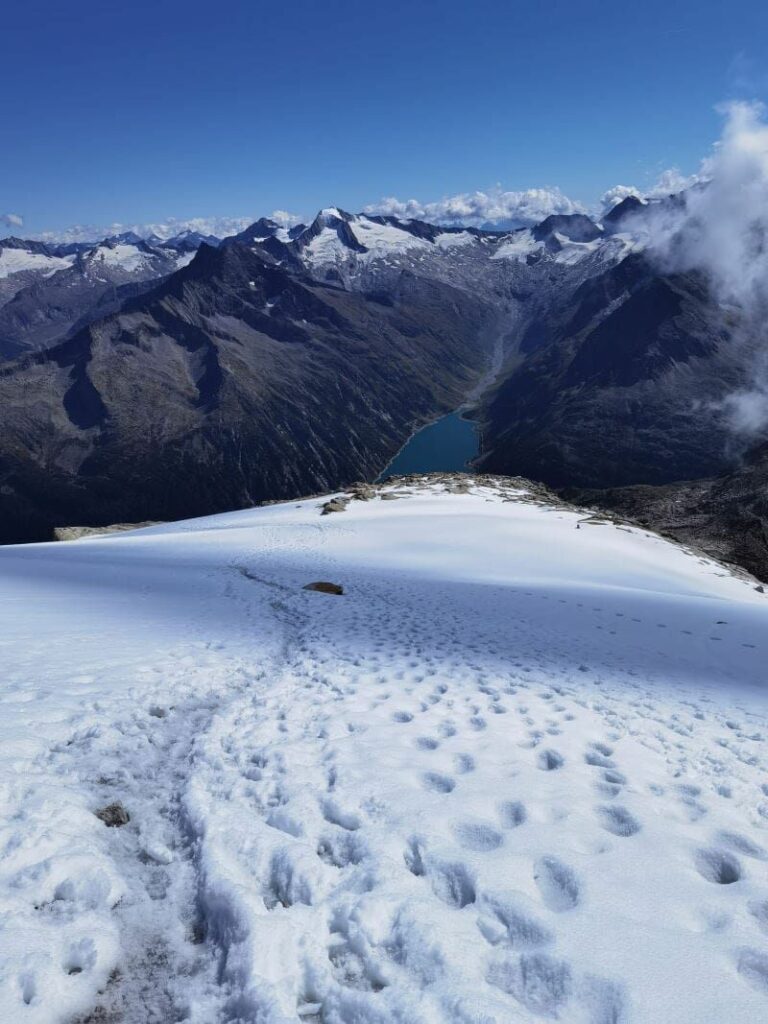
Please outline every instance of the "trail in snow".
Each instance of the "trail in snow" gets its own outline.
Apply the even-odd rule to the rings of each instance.
[[[563,1020],[575,1024],[753,1022],[768,1013],[768,785],[765,781],[765,597],[714,564],[639,531],[581,522],[578,513],[523,502],[509,487],[451,496],[431,482],[409,490],[387,486],[401,501],[353,503],[346,513],[320,518],[318,500],[217,517],[113,539],[0,553],[8,600],[24,599],[27,640],[11,646],[9,662],[21,692],[36,663],[45,690],[26,718],[55,707],[41,731],[60,736],[51,746],[24,741],[4,777],[11,822],[3,838],[0,889],[17,941],[0,929],[6,967],[0,992],[7,1019],[37,1021],[467,1022]],[[114,627],[110,656],[99,655],[98,637],[75,637],[76,613],[61,608],[80,589],[93,630]],[[90,812],[119,798],[133,816],[123,829],[106,829]],[[41,785],[70,802],[53,821],[38,800]],[[300,589],[313,578],[344,583],[344,598]],[[22,763],[35,767],[22,786],[13,773]],[[71,675],[84,653],[89,672]],[[108,589],[117,565],[123,587]]]

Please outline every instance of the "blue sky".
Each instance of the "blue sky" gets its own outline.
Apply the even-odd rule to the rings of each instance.
[[[551,184],[588,205],[616,182],[647,185],[670,164],[692,172],[720,132],[715,105],[730,98],[768,98],[768,5],[763,2],[637,2],[477,0],[470,2],[287,0],[281,4],[257,0],[114,2],[21,0],[7,6],[0,22],[0,209],[24,216],[24,234],[86,223],[268,213],[275,207],[306,214],[331,203],[355,210],[386,195],[425,200],[500,184],[511,190]]]

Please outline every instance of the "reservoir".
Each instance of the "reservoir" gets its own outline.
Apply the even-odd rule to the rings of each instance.
[[[462,418],[458,412],[453,412],[424,427],[413,435],[378,478],[381,482],[391,476],[433,472],[455,472],[470,471],[466,464],[478,454],[479,438],[476,423]]]

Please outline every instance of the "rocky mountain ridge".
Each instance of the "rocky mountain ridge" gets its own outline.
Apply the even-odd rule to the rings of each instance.
[[[138,294],[152,283],[171,274],[191,260],[200,244],[187,239],[176,239],[157,245],[128,233],[108,238],[95,245],[57,245],[14,238],[0,240],[0,361],[14,358],[26,352],[37,351],[62,340],[84,324],[116,310],[124,300]]]

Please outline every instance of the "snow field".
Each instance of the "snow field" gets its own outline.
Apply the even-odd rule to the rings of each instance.
[[[437,483],[393,489],[401,501],[352,502],[345,513],[320,517],[317,499],[65,545],[3,550],[0,567],[9,617],[6,682],[19,707],[6,722],[6,830],[0,849],[0,898],[7,913],[0,940],[5,972],[0,988],[2,1019],[155,1021],[484,1022],[561,1020],[573,1024],[754,1022],[768,1015],[768,782],[765,775],[764,643],[767,599],[749,583],[654,536],[535,503],[510,488],[473,488],[472,495],[446,495]],[[91,812],[118,798],[132,815],[124,829],[107,829]],[[344,584],[344,597],[305,592],[302,585],[317,578]]]
[[[45,276],[49,276],[58,270],[66,268],[72,264],[72,257],[54,257],[36,253],[32,253],[22,249],[8,249],[0,249],[0,279],[25,271],[45,272]]]

